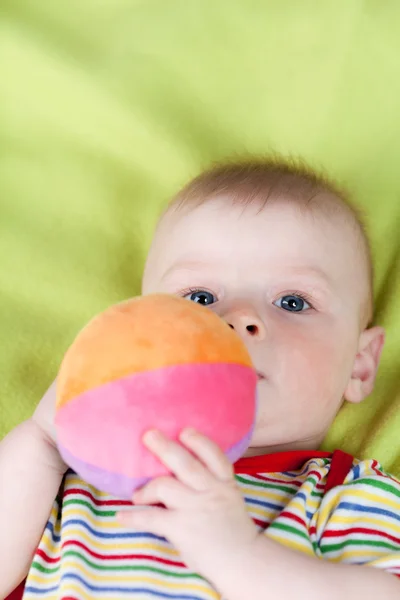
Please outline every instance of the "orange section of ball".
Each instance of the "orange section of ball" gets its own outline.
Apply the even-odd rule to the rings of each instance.
[[[251,360],[243,343],[233,330],[209,309],[184,299],[164,294],[156,294],[147,296],[134,298],[113,306],[96,317],[80,332],[65,356],[58,377],[58,388],[57,407],[59,408],[80,394],[111,381],[136,373],[168,366],[192,363],[209,363],[224,362],[252,366]]]

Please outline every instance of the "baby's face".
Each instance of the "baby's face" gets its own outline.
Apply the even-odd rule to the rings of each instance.
[[[219,198],[195,208],[171,211],[163,219],[156,234],[149,257],[143,284],[143,293],[165,292],[175,294],[207,305],[232,326],[245,343],[259,375],[258,388],[259,407],[257,424],[249,454],[275,450],[318,447],[342,402],[346,387],[352,375],[360,337],[360,307],[364,286],[351,233],[332,220],[303,212],[288,203],[272,203],[261,210],[255,206],[233,206],[229,200]]]

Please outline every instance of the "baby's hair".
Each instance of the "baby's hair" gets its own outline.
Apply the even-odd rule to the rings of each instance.
[[[365,265],[366,276],[368,280],[368,292],[362,309],[364,325],[368,324],[372,318],[373,306],[373,273],[370,247],[364,223],[364,218],[360,210],[354,206],[347,191],[324,173],[311,167],[301,160],[273,155],[266,157],[237,159],[213,165],[192,180],[174,197],[166,211],[183,210],[197,207],[217,197],[225,196],[231,203],[245,206],[252,205],[258,206],[260,211],[269,203],[280,201],[294,203],[302,210],[325,214],[329,217],[334,214],[342,216],[353,226]]]
[[[278,157],[276,155],[263,158],[249,158],[242,160],[229,161],[215,164],[190,181],[177,195],[173,201],[176,206],[200,204],[214,196],[226,194],[235,202],[246,205],[256,202],[265,205],[272,196],[276,199],[280,196],[302,199],[304,203],[309,203],[320,193],[328,193],[348,203],[347,193],[325,174],[317,171],[299,159]]]

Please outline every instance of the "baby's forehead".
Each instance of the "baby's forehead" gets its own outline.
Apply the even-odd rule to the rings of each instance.
[[[320,191],[311,196],[303,196],[301,189],[297,195],[294,188],[290,195],[278,194],[271,192],[267,196],[261,193],[243,197],[233,195],[228,193],[201,197],[194,201],[184,202],[180,201],[171,203],[160,220],[159,226],[165,233],[173,235],[174,228],[187,227],[192,229],[207,228],[214,219],[225,220],[231,217],[237,217],[238,225],[244,229],[253,225],[249,217],[253,219],[259,216],[263,218],[266,213],[281,213],[281,222],[283,227],[290,213],[293,218],[297,218],[299,226],[320,228],[326,222],[332,232],[343,238],[343,242],[359,244],[364,236],[363,228],[354,210],[339,198],[328,191]]]
[[[237,197],[227,194],[200,198],[193,202],[176,202],[171,204],[161,219],[156,233],[153,251],[162,256],[168,246],[173,244],[177,253],[184,255],[186,251],[185,244],[192,245],[192,238],[196,237],[206,245],[208,236],[217,233],[220,237],[226,234],[228,228],[232,222],[238,235],[238,243],[245,238],[245,231],[254,228],[262,235],[263,222],[273,213],[282,236],[287,235],[288,244],[295,245],[297,240],[293,239],[293,220],[298,224],[294,232],[303,230],[302,243],[310,246],[318,252],[317,242],[323,233],[322,245],[327,237],[333,254],[336,244],[338,253],[345,254],[344,267],[357,274],[360,286],[365,289],[365,313],[371,313],[371,271],[368,242],[354,210],[339,198],[329,192],[321,191],[313,196],[304,197],[300,194],[289,195],[270,193],[267,199],[262,195],[244,198]],[[198,250],[200,255],[202,251],[201,245]],[[251,261],[250,251],[247,255]],[[329,262],[325,268],[329,270]]]

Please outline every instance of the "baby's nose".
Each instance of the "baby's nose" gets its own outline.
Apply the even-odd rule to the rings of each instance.
[[[230,327],[235,330],[237,334],[241,336],[244,340],[252,338],[256,341],[264,340],[266,333],[265,327],[261,319],[252,312],[240,311],[226,316],[225,319]]]

